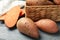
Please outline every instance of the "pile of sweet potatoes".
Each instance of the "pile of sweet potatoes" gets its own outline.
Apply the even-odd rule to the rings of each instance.
[[[45,5],[57,5],[55,4],[59,5],[60,4],[60,0],[26,0],[27,7],[28,6],[34,6]]]

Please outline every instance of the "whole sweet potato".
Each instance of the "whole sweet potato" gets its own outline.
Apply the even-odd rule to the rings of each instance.
[[[59,5],[60,5],[60,0],[54,0],[55,3]]]
[[[35,24],[31,19],[27,18],[23,17],[25,18],[18,19],[20,20],[17,22],[17,27],[19,31],[20,32],[25,34],[29,36],[34,38],[38,38],[39,37],[39,33],[37,28]]]
[[[50,33],[54,33],[58,32],[58,28],[57,24],[53,21],[49,19],[42,19],[38,21],[37,20],[36,24],[38,28],[46,32]]]

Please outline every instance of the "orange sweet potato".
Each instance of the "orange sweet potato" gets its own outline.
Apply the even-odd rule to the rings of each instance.
[[[4,20],[4,19],[6,15],[5,13],[4,15],[0,16],[0,20]]]
[[[20,13],[20,17],[24,15],[26,12],[25,13],[25,8],[20,10],[21,12]]]
[[[12,28],[16,23],[18,19],[20,11],[20,6],[16,6],[14,7],[10,10],[8,11],[5,17],[5,24],[8,28]]]

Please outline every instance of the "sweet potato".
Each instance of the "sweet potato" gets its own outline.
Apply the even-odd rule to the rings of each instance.
[[[49,0],[26,0],[26,5],[29,6],[38,6],[43,4],[47,1]]]
[[[21,12],[20,13],[20,17],[24,15],[26,12],[25,13],[25,8],[20,10]]]
[[[59,5],[60,5],[60,0],[54,0],[55,3]]]
[[[57,33],[58,32],[58,28],[57,24],[53,21],[49,19],[42,19],[36,22],[37,27],[43,31],[50,33]]]
[[[24,18],[19,19],[17,23],[17,28],[19,31],[20,32],[25,34],[29,36],[34,38],[38,38],[39,37],[39,33],[37,28],[35,24],[31,19],[27,18],[24,17]]]
[[[53,5],[54,3],[50,1],[47,1],[42,4],[44,5]]]
[[[20,11],[20,6],[16,6],[14,7],[10,10],[8,11],[5,17],[5,24],[8,28],[12,28],[16,23],[18,19]]]
[[[0,16],[0,20],[4,20],[4,19],[6,15],[5,13],[4,15]]]

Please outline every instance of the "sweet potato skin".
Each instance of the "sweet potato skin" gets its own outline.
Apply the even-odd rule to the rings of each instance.
[[[54,0],[55,4],[60,5],[60,0]]]
[[[26,5],[29,6],[37,6],[42,5],[47,1],[49,0],[26,0]]]
[[[45,32],[51,33],[55,33],[58,32],[58,28],[57,24],[53,21],[49,19],[42,19],[40,20],[36,22],[35,22],[38,28]]]
[[[19,19],[17,23],[17,28],[19,31],[20,32],[25,34],[29,36],[34,38],[38,38],[39,37],[39,33],[37,28],[35,24],[31,19],[27,18],[24,17],[24,18]]]

